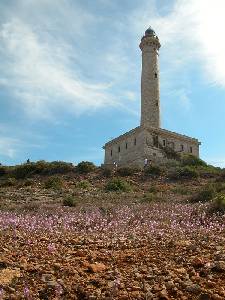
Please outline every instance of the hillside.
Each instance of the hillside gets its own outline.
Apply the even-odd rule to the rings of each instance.
[[[224,170],[208,166],[203,162],[187,156],[181,161],[162,166],[151,166],[143,170],[124,168],[116,170],[106,170],[96,167],[90,163],[82,163],[75,167],[71,164],[59,162],[48,163],[44,162],[30,163],[13,167],[0,166],[0,299],[142,299],[201,299],[225,299],[225,174]]]

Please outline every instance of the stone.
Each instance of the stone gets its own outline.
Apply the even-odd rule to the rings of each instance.
[[[94,273],[105,271],[107,268],[103,263],[97,263],[93,264],[89,264],[88,266],[88,269]]]
[[[220,272],[225,272],[225,262],[223,261],[216,261],[213,267],[212,268],[213,271]]]
[[[19,278],[21,275],[20,270],[18,268],[14,269],[7,268],[0,271],[0,286],[2,286],[9,285],[15,278]]]
[[[210,300],[211,298],[210,294],[206,293],[203,293],[199,295],[198,300]]]

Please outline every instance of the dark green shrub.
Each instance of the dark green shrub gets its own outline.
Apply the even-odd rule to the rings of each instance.
[[[89,173],[95,170],[96,168],[96,166],[91,162],[85,161],[80,162],[76,167],[76,171],[77,169],[78,173],[85,174]]]
[[[52,177],[50,178],[45,182],[44,187],[47,189],[51,189],[49,188],[56,189],[61,189],[63,185],[62,179],[58,177]]]
[[[75,207],[77,204],[77,199],[72,196],[67,196],[69,197],[64,198],[63,203],[64,206],[73,207]]]
[[[123,192],[129,191],[131,190],[131,186],[125,181],[119,178],[115,178],[111,180],[106,184],[105,189],[108,191],[125,191]]]
[[[207,166],[206,162],[205,162],[199,158],[191,154],[185,154],[183,155],[182,156],[181,161],[183,166]]]
[[[14,186],[18,183],[17,182],[15,178],[7,178],[7,179],[1,182],[0,185],[2,187],[9,187]]]
[[[176,168],[175,170],[169,173],[169,178],[172,179],[176,180],[183,179],[193,179],[198,178],[199,174],[197,170],[194,168],[190,166],[186,166],[184,167]]]
[[[154,165],[153,165],[146,167],[144,170],[144,174],[148,176],[159,176],[163,174],[163,169],[161,167]]]
[[[72,163],[70,163],[59,161],[52,161],[54,162],[46,163],[45,164],[44,168],[41,173],[44,175],[64,174],[72,172],[76,171],[75,170],[75,168]],[[38,165],[38,162],[37,163]]]
[[[83,181],[78,182],[76,186],[77,188],[86,189],[90,188],[91,185],[89,181],[85,180],[81,180]]]
[[[150,203],[156,200],[157,199],[157,195],[156,197],[155,193],[150,193],[152,192],[144,194],[143,198],[141,200],[142,203]]]
[[[137,169],[129,167],[121,167],[117,169],[117,173],[118,175],[123,177],[130,176],[136,173],[134,172],[137,172]]]
[[[210,212],[216,212],[224,214],[225,212],[225,194],[218,194],[213,200],[211,206],[210,210],[212,211]]]
[[[159,190],[157,186],[153,185],[154,186],[151,186],[148,190],[149,193],[157,193]]]
[[[3,166],[0,166],[0,177],[8,175],[9,171],[7,167]]]
[[[196,195],[191,199],[191,202],[207,202],[214,198],[216,194],[216,192],[215,188],[211,185],[210,185],[206,187],[202,190]]]
[[[161,147],[163,146],[159,147],[162,149],[167,159],[178,160],[179,162],[180,158],[181,158],[179,153],[178,153],[173,149],[169,147]]]

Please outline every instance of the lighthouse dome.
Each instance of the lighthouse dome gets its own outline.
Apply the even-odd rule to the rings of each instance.
[[[156,35],[154,30],[150,27],[145,31],[145,36],[155,36]]]

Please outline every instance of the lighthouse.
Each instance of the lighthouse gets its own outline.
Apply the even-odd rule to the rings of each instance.
[[[158,61],[160,44],[159,40],[154,31],[150,26],[145,32],[145,35],[141,38],[140,48],[142,52],[142,63],[141,86],[141,126],[160,128],[160,101],[159,78],[159,65]]]

